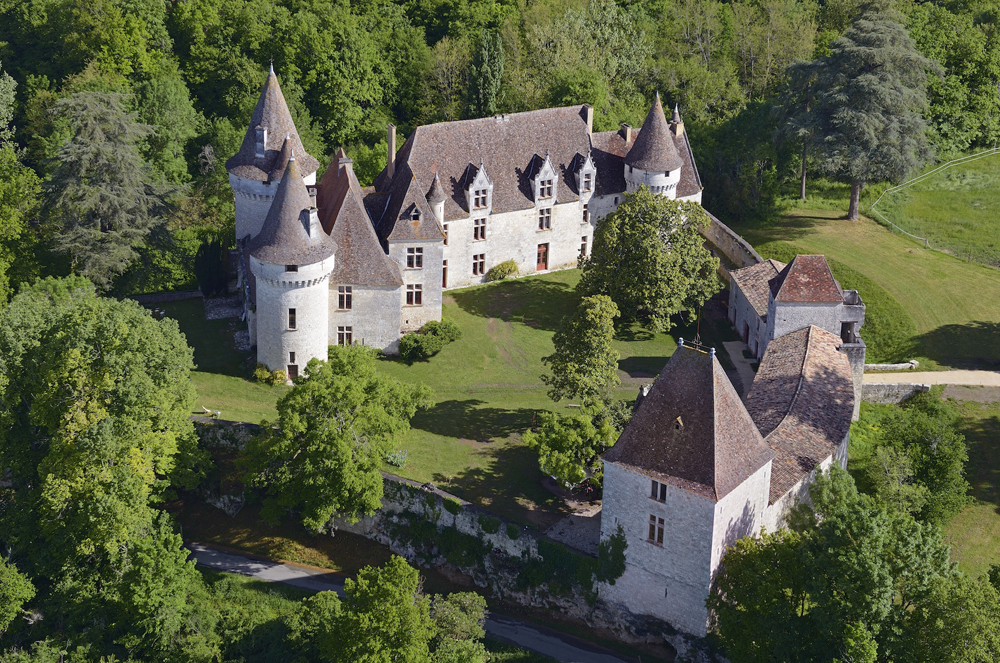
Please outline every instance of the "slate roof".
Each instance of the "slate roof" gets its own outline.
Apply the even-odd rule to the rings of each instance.
[[[816,326],[809,326],[773,340],[769,343],[747,398],[746,408],[768,445],[774,451],[769,501],[773,504],[820,463],[834,453],[849,431],[854,402],[853,378],[847,356],[839,351],[842,339]]]
[[[658,92],[655,100],[647,115],[640,132],[624,159],[624,164],[647,171],[671,171],[680,168],[683,164],[683,160],[680,155],[674,140],[674,136],[666,119]]]
[[[286,177],[282,178],[260,232],[250,241],[249,248],[251,255],[261,261],[273,264],[285,264],[306,265],[319,262],[332,256],[337,248],[336,243],[318,226],[310,236],[310,211],[314,206],[303,179],[297,160],[293,155],[289,160],[285,169]]]
[[[317,202],[320,220],[324,230],[338,246],[337,258],[330,282],[332,287],[337,284],[345,284],[375,286],[399,286],[403,283],[398,265],[385,253],[365,208],[365,197],[354,173],[351,160],[345,157],[342,150],[338,155],[337,165],[331,165],[324,174],[317,191]]]
[[[824,255],[797,255],[780,273],[770,280],[770,289],[776,301],[794,303],[843,303],[844,297],[842,289],[834,278]]]
[[[765,443],[717,359],[708,353],[688,347],[680,347],[672,356],[615,445],[602,456],[605,461],[616,463],[655,479],[698,494],[714,501],[720,500],[763,466],[774,455]]]
[[[435,216],[425,193],[428,189],[420,186],[408,164],[399,164],[393,178],[386,207],[376,224],[378,235],[384,241],[403,241],[414,240],[443,241],[445,236],[442,229]],[[413,212],[418,211],[418,218],[414,219]]]
[[[440,183],[440,179],[437,173],[435,173],[430,189],[428,192],[426,197],[428,202],[432,204],[443,202],[446,198],[443,188]]]
[[[751,266],[735,270],[730,273],[731,278],[738,286],[761,320],[766,320],[770,294],[770,287],[769,282],[785,268],[785,264],[772,259]]]
[[[307,153],[301,142],[272,66],[270,70],[251,118],[241,147],[237,154],[227,160],[226,165],[228,172],[243,178],[261,181],[274,181],[281,178],[286,161],[280,161],[278,157],[287,135],[291,142],[289,152],[298,155],[299,167],[306,176],[317,171],[319,165],[318,161]],[[267,139],[265,145],[265,157],[256,159],[255,152],[257,127],[267,128]]]

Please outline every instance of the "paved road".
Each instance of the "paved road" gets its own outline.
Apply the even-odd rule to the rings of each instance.
[[[335,591],[343,596],[344,575],[293,564],[248,557],[223,551],[200,544],[189,544],[196,563],[218,571],[241,574],[269,582],[278,582],[311,591]],[[555,631],[502,616],[492,616],[486,620],[485,629],[492,638],[551,657],[562,663],[633,663],[632,659],[622,657],[584,641]]]
[[[919,372],[910,371],[886,373],[865,373],[863,379],[864,383],[906,383],[940,385],[995,386],[1000,386],[1000,372],[980,370],[953,370],[951,371]]]

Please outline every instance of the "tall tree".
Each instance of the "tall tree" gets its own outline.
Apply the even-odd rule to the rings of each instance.
[[[563,321],[562,325],[553,338],[555,352],[541,360],[553,373],[541,376],[542,382],[550,387],[548,394],[555,402],[565,398],[581,398],[586,401],[606,400],[611,389],[621,384],[616,372],[620,354],[613,348],[614,321],[619,315],[618,308],[612,300],[604,294],[582,298],[575,313]]]
[[[56,102],[53,113],[69,121],[73,135],[58,151],[52,177],[46,188],[46,204],[53,228],[53,249],[70,256],[74,271],[88,277],[102,288],[109,288],[115,276],[125,271],[154,228],[162,224],[168,207],[164,191],[153,183],[150,173],[139,152],[139,143],[151,134],[151,127],[137,122],[133,114],[126,113],[121,95],[89,92],[79,92]]]
[[[21,612],[25,603],[31,600],[35,594],[35,588],[29,579],[18,571],[14,565],[0,557],[0,637]]]
[[[594,235],[592,254],[583,261],[583,273],[577,289],[582,295],[607,295],[617,306],[623,322],[643,320],[656,330],[668,330],[671,326],[670,316],[686,311],[691,319],[694,311],[721,288],[716,273],[719,262],[705,247],[700,231],[710,223],[703,208],[697,203],[676,201],[651,193],[646,186],[627,197],[616,211],[600,220]]]
[[[328,362],[310,361],[303,376],[286,396],[279,400],[277,428],[266,426],[267,434],[248,445],[247,463],[248,481],[266,491],[264,516],[275,521],[286,509],[296,509],[303,523],[312,530],[323,530],[335,515],[354,519],[363,514],[370,514],[380,507],[383,487],[380,469],[386,454],[394,450],[395,441],[409,429],[409,421],[416,411],[430,404],[430,390],[423,386],[408,385],[377,372],[374,351],[363,346],[331,346]]]
[[[471,70],[471,92],[473,99],[473,104],[477,117],[488,117],[497,113],[504,68],[504,56],[501,38],[497,32],[487,30],[482,33],[479,52],[476,61]]]
[[[830,175],[852,185],[847,219],[858,220],[860,191],[868,181],[901,181],[930,158],[931,148],[927,135],[927,125],[922,115],[927,103],[925,89],[928,72],[938,70],[935,65],[919,53],[902,23],[902,17],[894,11],[872,9],[856,19],[844,35],[832,43],[830,55],[814,62],[817,93],[814,113],[821,137],[819,167]]]

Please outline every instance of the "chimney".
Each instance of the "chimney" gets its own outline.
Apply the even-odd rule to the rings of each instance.
[[[671,131],[677,136],[682,136],[684,133],[684,124],[679,113],[679,108],[676,103],[671,122]]]
[[[593,134],[593,124],[594,110],[592,104],[584,104],[584,110],[586,121],[588,134]]]
[[[620,135],[622,136],[625,141],[626,145],[632,142],[632,128],[629,124],[625,123],[621,123]]]
[[[387,167],[388,175],[390,179],[394,176],[394,162],[396,151],[396,125],[389,123],[387,129]]]

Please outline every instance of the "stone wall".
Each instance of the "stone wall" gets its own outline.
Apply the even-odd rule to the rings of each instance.
[[[377,348],[388,354],[396,354],[398,350],[399,334],[401,326],[400,307],[401,287],[376,287],[352,285],[352,308],[348,310],[338,310],[339,300],[338,286],[347,284],[331,284],[329,290],[329,320],[328,343],[335,346],[338,342],[338,327],[351,327],[353,342]]]
[[[865,402],[877,404],[894,404],[902,402],[919,393],[924,393],[930,390],[931,385],[927,384],[905,383],[863,383],[862,398]]]
[[[751,266],[763,262],[763,259],[749,243],[710,213],[706,211],[710,220],[710,225],[701,232],[715,247],[725,255],[728,260],[738,268]],[[727,273],[725,280],[729,281]]]
[[[766,344],[762,342],[761,336],[766,330],[766,326],[761,321],[760,317],[738,285],[730,282],[729,318],[738,335],[743,338],[746,329],[747,344],[759,361],[763,354]]]
[[[398,304],[401,309],[401,330],[405,332],[417,330],[430,320],[441,320],[442,300],[442,265],[444,248],[442,241],[394,241],[389,243],[389,256],[398,264],[404,283]],[[418,306],[406,306],[406,286],[410,284],[419,284],[422,289],[422,304]],[[407,248],[422,248],[423,266],[419,268],[407,268]]]

